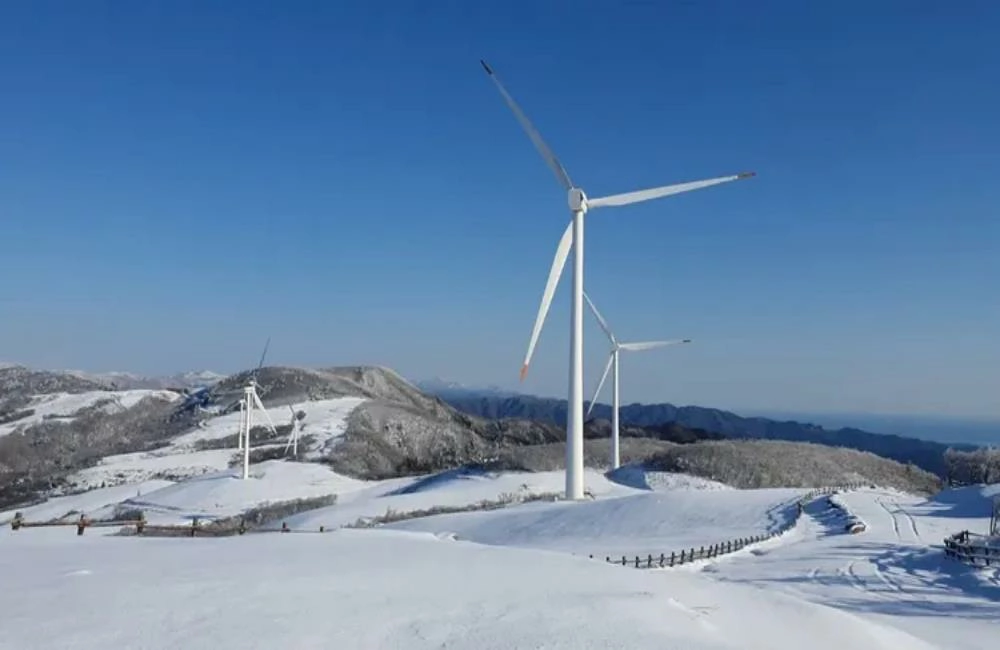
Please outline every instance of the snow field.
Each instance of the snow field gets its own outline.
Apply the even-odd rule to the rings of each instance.
[[[737,538],[777,532],[787,527],[795,518],[795,502],[806,490],[788,489],[743,491],[735,490],[705,490],[676,488],[671,490],[635,494],[580,503],[532,503],[499,511],[448,514],[400,522],[389,525],[395,529],[456,535],[460,539],[495,545],[505,545],[553,550],[599,557],[660,555],[728,541]]]
[[[975,571],[943,556],[942,538],[960,529],[982,530],[987,524],[989,508],[983,488],[949,489],[930,499],[887,489],[863,489],[838,495],[848,512],[866,522],[868,530],[853,535],[843,530],[844,515],[829,510],[821,498],[808,507],[800,525],[793,531],[794,538],[772,548],[737,554],[699,568],[701,573],[727,583],[751,584],[792,595],[902,629],[942,649],[983,650],[994,647],[1000,618],[1000,569]]]
[[[0,592],[0,610],[5,614],[0,649],[104,650],[109,647],[159,649],[297,648],[528,648],[566,649],[607,648],[698,650],[866,650],[929,650],[933,647],[883,624],[770,591],[742,585],[722,584],[699,575],[628,570],[559,554],[446,541],[427,534],[380,530],[344,530],[326,535],[253,535],[223,539],[146,539],[63,535],[40,529],[31,535],[0,533],[0,571],[7,587]]]

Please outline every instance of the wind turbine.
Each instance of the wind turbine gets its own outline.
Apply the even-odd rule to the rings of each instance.
[[[240,401],[241,415],[241,423],[240,444],[243,452],[242,473],[242,480],[249,479],[250,451],[250,437],[253,424],[253,414],[255,409],[262,411],[267,426],[272,433],[277,436],[277,431],[257,393],[257,374],[263,364],[269,345],[269,337],[258,365],[251,374],[251,377],[244,389],[244,398]]]
[[[481,60],[481,64],[496,86],[508,106],[567,194],[572,219],[560,239],[544,291],[521,372],[521,381],[526,377],[531,357],[571,247],[574,253],[573,268],[570,342],[570,377],[567,421],[566,498],[578,500],[584,498],[583,471],[583,430],[584,426],[582,356],[583,303],[584,216],[588,210],[603,207],[616,207],[668,196],[754,176],[753,171],[726,176],[659,187],[591,199],[578,187],[573,184],[566,171],[521,109],[501,83],[493,70],[486,62]]]
[[[299,429],[295,428],[297,423],[306,417],[306,412],[301,410],[296,412],[291,403],[287,404],[291,414],[291,426],[288,440],[284,451],[287,455],[290,446],[293,451],[293,457],[297,458],[298,449]]]
[[[690,343],[691,339],[682,339],[655,341],[623,343],[619,342],[605,320],[601,315],[588,295],[584,291],[584,297],[590,309],[611,343],[611,351],[605,368],[586,414],[588,418],[594,407],[609,372],[613,367],[612,446],[611,458],[612,469],[617,469],[620,465],[619,411],[620,405],[619,362],[619,352],[624,351],[641,351],[674,345]]]

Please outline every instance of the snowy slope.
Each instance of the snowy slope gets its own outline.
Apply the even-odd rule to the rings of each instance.
[[[287,520],[290,527],[316,531],[321,525],[329,529],[354,523],[358,520],[385,514],[387,510],[402,513],[424,510],[436,507],[458,507],[469,506],[485,500],[495,501],[510,495],[563,493],[566,484],[563,471],[533,473],[525,472],[492,473],[475,471],[455,470],[424,477],[393,479],[372,483],[365,489],[340,495],[337,505],[302,513]],[[589,469],[585,473],[586,486],[598,497],[633,494],[636,490],[610,481],[599,472]]]
[[[357,490],[366,484],[361,481],[339,475],[320,464],[283,461],[268,461],[251,466],[250,479],[243,481],[239,469],[207,474],[152,491],[144,491],[141,496],[130,495],[125,504],[142,510],[151,524],[171,524],[186,523],[196,517],[203,520],[234,516],[254,507],[297,499],[324,496]],[[95,517],[108,516],[114,508],[106,508],[95,513]]]
[[[308,535],[261,534],[219,539],[145,539],[109,537],[94,529],[81,539],[68,530],[0,530],[0,572],[8,588],[0,591],[5,623],[0,648],[196,648],[313,647],[640,648],[883,649],[993,649],[1000,620],[1000,570],[975,571],[942,557],[941,537],[965,528],[982,533],[988,519],[988,498],[1000,488],[948,490],[929,500],[890,490],[863,490],[840,495],[838,499],[870,528],[857,536],[843,533],[843,516],[817,499],[790,534],[729,556],[678,569],[634,570],[570,555],[654,552],[665,546],[698,546],[779,526],[798,490],[734,490],[682,476],[615,473],[616,482],[590,471],[586,479],[597,499],[578,503],[532,503],[499,510],[410,520],[381,528]],[[563,474],[456,472],[375,482],[352,481],[313,464],[272,461],[254,466],[257,478],[244,483],[226,472],[134,493],[119,487],[37,506],[59,517],[88,499],[92,508],[121,497],[144,503],[153,518],[180,518],[196,512],[219,516],[268,501],[337,492],[339,504],[289,518],[292,528],[334,527],[383,512],[467,504],[508,493],[557,492],[563,488]],[[39,613],[51,610],[73,614],[56,618]]]
[[[107,456],[95,466],[76,472],[68,478],[70,484],[80,487],[134,483],[154,478],[183,479],[227,470],[238,453],[235,437],[239,430],[240,414],[236,412],[207,418],[201,426],[171,440],[169,444],[153,451]],[[292,409],[306,412],[299,436],[313,436],[313,442],[308,446],[303,443],[300,447],[306,459],[314,460],[320,457],[344,435],[348,415],[365,400],[358,398],[347,397],[334,399],[294,403]],[[276,426],[290,423],[291,415],[287,405],[267,409],[268,416]],[[232,446],[221,449],[198,450],[198,442],[222,439],[234,436]],[[254,423],[264,423],[264,417],[258,413]]]
[[[982,487],[946,491],[930,500],[889,490],[866,490],[840,495],[845,505],[868,524],[868,531],[855,535],[843,533],[838,520],[818,502],[809,508],[796,532],[795,539],[765,552],[721,559],[701,569],[719,580],[732,583],[752,584],[771,590],[777,590],[900,628],[941,647],[969,650],[994,649],[1000,626],[1000,568],[975,570],[943,557],[942,538],[963,528],[985,533],[990,510]]]
[[[0,609],[4,614],[2,650],[102,650],[114,648],[210,650],[282,648],[308,649],[536,648],[571,650],[611,648],[674,650],[931,650],[905,633],[841,611],[752,587],[718,583],[693,574],[629,570],[563,555],[445,541],[426,535],[377,530],[345,531],[323,535],[257,535],[220,539],[147,539],[65,535],[58,531],[34,530],[31,534],[0,532],[0,571],[6,587],[0,591]]]
[[[671,490],[577,503],[534,503],[500,511],[449,514],[391,524],[394,529],[456,534],[460,539],[490,544],[538,548],[599,556],[660,554],[781,530],[794,519],[794,503],[806,490],[792,489],[750,490],[696,490],[680,488]]]
[[[79,393],[56,393],[36,395],[22,410],[33,410],[34,413],[0,426],[0,436],[7,435],[21,429],[49,420],[64,422],[70,421],[82,410],[99,406],[109,413],[130,408],[146,397],[152,397],[168,401],[174,401],[180,398],[177,393],[164,390],[149,390],[137,389],[122,391],[91,391]]]
[[[70,513],[83,513],[89,516],[110,506],[111,508],[122,501],[172,485],[170,481],[154,480],[139,483],[93,490],[80,494],[52,498],[38,505],[0,512],[0,524],[7,524],[16,512],[21,512],[26,521],[40,522],[63,518]]]
[[[306,417],[301,423],[300,436],[313,436],[315,441],[306,451],[306,459],[317,459],[343,436],[346,426],[346,419],[355,408],[366,400],[360,398],[344,397],[340,398],[295,403],[290,406],[293,411],[305,411]],[[177,452],[195,448],[198,441],[219,439],[237,434],[240,424],[239,411],[207,419],[200,428],[173,439],[171,449]],[[274,425],[290,424],[292,412],[288,405],[266,408],[267,415]],[[257,412],[254,417],[254,425],[263,425],[265,421],[264,415]]]

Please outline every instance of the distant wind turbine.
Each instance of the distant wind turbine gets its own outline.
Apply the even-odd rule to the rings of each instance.
[[[521,109],[501,83],[492,69],[485,61],[481,61],[482,66],[494,83],[508,106],[567,194],[572,221],[562,235],[552,264],[521,371],[521,381],[526,377],[531,358],[571,247],[574,251],[570,341],[570,378],[567,423],[566,481],[566,498],[580,499],[584,498],[583,469],[583,427],[584,423],[582,357],[583,303],[584,215],[590,209],[602,207],[616,207],[668,196],[754,176],[751,172],[636,191],[589,200],[583,190],[573,185],[566,171]]]
[[[655,341],[623,343],[619,342],[607,323],[587,294],[583,295],[590,309],[611,343],[611,351],[605,368],[586,414],[588,418],[594,407],[609,372],[613,368],[613,378],[612,391],[613,395],[612,414],[612,442],[611,461],[612,469],[617,469],[620,465],[619,408],[620,410],[619,357],[620,351],[640,351],[680,344],[690,343],[691,339],[682,339]]]
[[[275,435],[277,434],[276,428],[270,418],[257,393],[257,375],[263,365],[269,345],[270,339],[268,338],[258,365],[252,372],[249,382],[244,388],[244,398],[240,401],[241,415],[240,448],[243,452],[241,478],[246,481],[249,477],[251,434],[253,426],[253,414],[255,409],[260,411],[263,415],[268,429]]]

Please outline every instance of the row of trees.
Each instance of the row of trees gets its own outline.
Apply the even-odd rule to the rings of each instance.
[[[948,448],[944,454],[946,481],[949,485],[957,485],[986,484],[1000,482],[1000,449],[992,447],[985,447],[970,451],[964,451]]]

